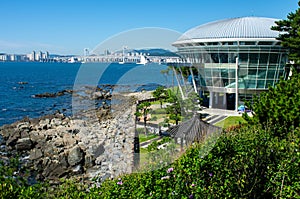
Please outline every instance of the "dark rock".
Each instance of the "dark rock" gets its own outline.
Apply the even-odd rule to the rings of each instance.
[[[83,158],[83,153],[79,146],[76,146],[72,148],[69,152],[68,159],[68,163],[72,166],[73,166],[81,162]]]
[[[98,146],[94,152],[94,155],[96,158],[103,154],[105,150],[103,145],[101,144],[102,145]]]
[[[47,93],[37,94],[32,97],[37,98],[52,98],[56,97],[56,93],[51,93],[45,92]]]
[[[18,82],[18,84],[23,85],[25,85],[29,83],[27,82]]]
[[[84,164],[85,168],[89,168],[95,165],[95,160],[93,156],[91,155],[86,155],[85,158]]]
[[[20,137],[21,137],[19,132],[15,131],[14,134],[13,134],[7,139],[6,144],[7,146],[11,146],[13,149],[15,147],[16,143]]]
[[[25,150],[29,150],[33,147],[32,140],[31,142],[30,138],[20,138],[22,139],[18,139],[16,143],[16,149],[19,151]]]
[[[54,146],[53,143],[46,142],[46,145],[42,146],[44,151],[44,155],[48,157],[51,157],[55,155],[58,155],[61,151],[59,148]]]
[[[60,178],[64,176],[69,172],[66,166],[64,165],[66,165],[63,161],[63,159],[60,160],[62,161],[54,160],[47,161],[47,164],[46,164],[44,169],[42,173],[43,176],[50,179],[55,179]]]
[[[30,160],[34,160],[39,159],[43,156],[42,150],[40,149],[33,149],[32,151],[31,149],[30,156]]]
[[[63,91],[59,91],[55,93],[49,93],[47,92],[39,94],[33,95],[34,98],[53,98],[65,95],[66,94],[72,94],[73,92],[73,90],[61,90]]]

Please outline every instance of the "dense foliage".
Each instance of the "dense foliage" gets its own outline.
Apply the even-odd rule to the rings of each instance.
[[[153,96],[154,97],[159,100],[161,109],[162,107],[162,105],[163,103],[167,97],[167,92],[165,88],[161,86],[157,87],[155,91],[154,90],[152,94]]]
[[[278,21],[276,22],[276,26],[272,27],[273,30],[276,30],[282,32],[279,37],[278,39],[282,41],[282,45],[290,50],[289,56],[290,60],[294,61],[296,65],[300,65],[300,50],[299,52],[300,46],[300,33],[299,35],[300,29],[300,8],[299,8],[293,13],[288,14],[287,19]],[[298,3],[299,7],[300,5],[300,0]]]
[[[102,198],[266,198],[268,197],[299,198],[300,184],[299,180],[300,174],[299,166],[300,160],[299,144],[300,144],[299,129],[289,134],[287,139],[281,140],[270,135],[269,131],[260,127],[246,126],[239,130],[228,133],[221,136],[213,148],[207,156],[202,157],[202,150],[206,145],[199,145],[191,148],[177,161],[171,165],[162,169],[146,173],[129,175],[123,176],[119,179],[114,181],[108,181],[99,189],[93,189],[93,191],[100,192]]]
[[[300,126],[300,90],[297,88],[300,88],[300,75],[293,71],[293,75],[288,81],[280,80],[278,84],[274,87],[270,87],[268,92],[263,93],[258,97],[254,98],[254,103],[252,107],[254,111],[254,118],[245,118],[253,122],[261,124],[264,126],[272,126],[273,130],[271,133],[278,136],[283,137],[289,132]]]

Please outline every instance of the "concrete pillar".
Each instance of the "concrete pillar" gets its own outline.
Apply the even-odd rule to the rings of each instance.
[[[226,95],[227,97],[226,93],[224,93],[223,98],[223,108],[226,109],[227,107],[226,106],[227,102],[227,98]]]
[[[218,105],[219,101],[219,93],[215,93],[215,104]]]
[[[238,82],[238,69],[239,65],[238,67],[239,62],[239,58],[237,56],[236,59],[236,63],[235,78],[236,83],[235,88],[236,92],[234,93],[236,94],[235,97],[235,110],[238,111],[237,109],[238,109],[239,98],[238,87],[239,89]]]
[[[210,91],[209,97],[210,95],[209,102],[209,108],[212,108],[213,106],[213,104],[214,92]]]

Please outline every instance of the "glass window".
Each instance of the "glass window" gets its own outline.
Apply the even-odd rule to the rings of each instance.
[[[256,42],[252,42],[242,41],[238,43],[240,43],[240,45],[256,45]]]
[[[251,68],[248,68],[248,75],[251,76],[256,76],[257,72],[257,71],[256,67],[255,69]]]
[[[222,78],[217,77],[213,77],[215,78],[212,78],[213,82],[213,86],[216,87],[223,87],[223,83],[221,79]]]
[[[211,73],[211,69],[206,69],[205,72],[205,77],[211,77],[212,76]]]
[[[229,80],[229,84],[231,84],[235,83],[235,79],[231,78],[232,79],[227,79]]]
[[[249,62],[252,64],[257,64],[258,63],[258,59],[259,55],[256,53],[250,53],[249,56]]]
[[[246,81],[245,79],[245,84],[247,88],[251,88],[252,89],[256,88],[256,80],[254,79],[247,79]]]
[[[231,69],[229,70],[228,71],[228,77],[231,78],[235,78],[235,70]]]
[[[211,58],[213,63],[219,63],[219,58],[218,53],[211,53]]]
[[[239,77],[243,77],[248,75],[248,69],[247,68],[243,68],[241,67],[238,72]]]
[[[274,79],[275,71],[276,70],[268,70],[267,73],[267,79]]]
[[[219,45],[219,43],[217,42],[208,42],[207,45]]]
[[[257,88],[265,88],[265,80],[257,80]]]
[[[261,53],[260,56],[259,63],[266,63],[264,64],[268,63],[269,55],[270,54],[265,53]]]
[[[258,74],[257,74],[259,78],[265,79],[266,75],[266,69],[263,69],[259,68],[258,70]]]
[[[221,53],[219,54],[220,58],[220,63],[228,63],[228,54],[226,53]]]
[[[223,84],[224,87],[229,85],[229,79],[225,78],[222,78]]]
[[[221,71],[221,77],[224,78],[228,78],[228,70],[224,69],[222,70]]]
[[[228,63],[236,63],[236,54],[234,53],[228,53]]]
[[[207,53],[205,54],[204,55],[204,59],[205,63],[211,63],[211,56]]]
[[[259,44],[257,45],[272,45],[273,43],[274,42],[265,41],[261,41],[257,43]]]
[[[220,77],[220,70],[217,69],[213,69],[212,72],[212,76],[215,77]]]
[[[270,54],[270,58],[269,61],[272,65],[272,62],[274,64],[278,63],[278,54]]]
[[[206,77],[205,81],[206,79],[206,86],[212,86],[212,78],[210,77]]]
[[[239,62],[246,62],[247,64],[248,60],[248,53],[240,53],[239,56]]]
[[[222,45],[237,45],[237,42],[223,42]]]

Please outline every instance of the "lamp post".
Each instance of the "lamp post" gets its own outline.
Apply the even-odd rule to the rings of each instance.
[[[236,68],[235,73],[235,83],[236,81],[235,88],[236,92],[235,93],[235,110],[238,111],[239,96],[238,95],[238,65],[239,59],[237,55],[236,60],[236,65],[235,70]]]

